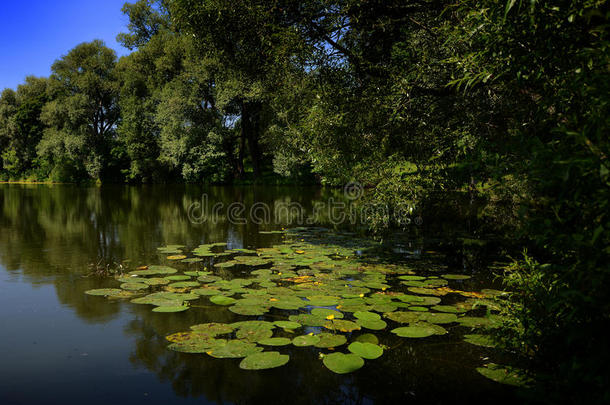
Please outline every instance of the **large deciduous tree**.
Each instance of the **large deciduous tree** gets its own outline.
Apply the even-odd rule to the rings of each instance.
[[[42,136],[44,126],[40,119],[42,108],[48,99],[47,90],[48,79],[28,76],[23,84],[19,85],[16,92],[8,89],[4,91],[0,100],[0,144],[2,152],[3,169],[9,177],[14,178],[31,175],[33,170],[38,170],[36,148]]]
[[[268,107],[275,92],[281,84],[287,61],[298,54],[302,43],[297,32],[285,24],[284,11],[276,6],[275,2],[238,0],[234,1],[205,1],[177,0],[168,2],[168,8],[175,24],[180,31],[194,38],[201,56],[217,60],[222,69],[216,74],[215,81],[218,108],[232,108],[239,114],[240,144],[238,162],[238,170],[243,177],[243,165],[244,151],[247,144],[255,177],[259,177],[262,171],[263,157],[261,138],[270,122],[267,116]]]
[[[41,117],[48,127],[45,131],[44,136],[38,147],[38,152],[55,170],[57,175],[68,170],[74,174],[85,172],[92,179],[101,179],[106,175],[109,168],[109,158],[114,140],[116,124],[119,119],[119,111],[118,100],[119,88],[115,70],[117,59],[115,52],[111,49],[106,47],[102,41],[95,40],[77,46],[52,65],[52,72],[49,83],[48,93],[52,100],[44,106]]]
[[[181,34],[171,22],[167,8],[162,1],[141,0],[135,3],[127,3],[122,10],[130,19],[128,33],[120,34],[118,38],[124,45],[136,50],[118,63],[122,78],[121,99],[123,118],[119,127],[120,138],[127,146],[127,151],[131,159],[130,177],[144,179],[156,176],[160,178],[179,178],[188,182],[197,181],[216,182],[229,180],[231,168],[238,172],[237,155],[231,106],[219,108],[217,104],[216,75],[222,68],[214,58],[203,57],[195,51],[195,38]]]

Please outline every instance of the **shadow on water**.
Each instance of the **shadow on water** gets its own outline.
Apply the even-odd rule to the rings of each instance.
[[[167,350],[164,336],[202,322],[232,322],[246,318],[233,314],[221,307],[207,306],[168,316],[152,313],[148,307],[122,302],[109,303],[99,298],[85,295],[84,290],[116,285],[113,280],[92,275],[91,270],[98,265],[129,270],[141,265],[160,263],[157,247],[167,244],[182,244],[192,248],[203,243],[226,241],[231,248],[266,247],[278,242],[280,235],[258,233],[301,224],[299,214],[285,209],[275,218],[276,208],[299,205],[308,213],[314,212],[318,203],[341,198],[341,190],[283,187],[208,187],[182,186],[98,187],[0,185],[0,286],[1,290],[35,287],[25,298],[33,310],[25,318],[11,315],[12,301],[3,302],[2,323],[5,335],[10,337],[12,330],[35,330],[34,326],[23,323],[41,321],[41,307],[54,301],[73,330],[51,329],[38,331],[37,344],[47,351],[54,351],[62,335],[86,333],[87,328],[103,326],[87,343],[95,345],[115,336],[117,350],[104,353],[113,363],[96,364],[93,369],[69,364],[70,373],[94,373],[90,379],[105,384],[96,398],[86,398],[89,403],[105,402],[114,395],[133,403],[159,400],[228,403],[437,403],[485,400],[503,404],[514,401],[514,390],[484,379],[475,370],[490,350],[462,342],[459,328],[445,336],[413,341],[388,337],[392,351],[352,375],[337,375],[322,367],[315,348],[288,349],[292,359],[284,368],[252,373],[238,368],[239,361],[215,359],[208,356],[178,353]],[[473,286],[494,286],[486,268],[501,253],[502,240],[487,236],[475,219],[477,208],[453,200],[425,208],[422,224],[384,237],[385,245],[394,257],[424,268],[430,261],[441,262],[450,271],[474,273]],[[74,395],[67,398],[54,397],[57,402],[67,403],[87,397],[86,387],[64,391],[49,379],[45,384],[17,365],[18,360],[29,356],[29,346],[22,342],[10,347],[0,340],[0,350],[12,353],[3,366],[9,382],[0,385],[0,399],[4,403],[23,403],[42,398],[31,392],[31,383],[42,385],[49,395]],[[253,206],[261,203],[270,207],[272,224],[258,224],[247,218]],[[217,217],[192,223],[193,207],[206,206],[211,214],[214,204],[222,206]],[[242,221],[231,220],[227,210],[235,201],[243,204]],[[317,211],[316,223],[331,227],[330,215]],[[36,288],[53,287],[54,296],[42,299]],[[54,367],[33,361],[32,366],[43,372],[53,373]],[[138,370],[136,374],[116,375],[119,369]],[[129,395],[146,391],[147,397]]]

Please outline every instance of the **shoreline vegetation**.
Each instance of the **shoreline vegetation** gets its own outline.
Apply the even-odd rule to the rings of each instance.
[[[492,232],[513,235],[520,253],[505,252],[506,265],[500,269],[507,289],[513,292],[503,309],[513,317],[500,328],[496,338],[537,376],[532,395],[538,402],[606,403],[610,402],[610,352],[604,332],[610,324],[610,219],[608,205],[610,198],[610,39],[608,0],[540,2],[506,1],[365,2],[361,0],[327,1],[237,0],[233,1],[141,0],[123,5],[128,27],[116,39],[132,53],[120,58],[100,40],[81,43],[54,61],[49,78],[28,76],[16,90],[5,88],[0,97],[0,180],[30,180],[88,184],[208,183],[219,184],[316,184],[340,187],[353,182],[367,186],[366,200],[398,209],[402,206],[422,206],[434,196],[454,190],[468,191],[472,200],[494,203],[478,214]],[[406,224],[373,214],[366,219],[371,233],[388,234]]]

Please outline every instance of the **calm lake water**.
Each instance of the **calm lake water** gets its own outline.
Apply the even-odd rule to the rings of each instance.
[[[289,215],[259,226],[247,217],[245,223],[227,218],[227,209],[232,202],[243,202],[246,213],[258,201],[273,207],[280,203],[296,203],[311,211],[316,203],[341,198],[341,190],[286,187],[97,187],[0,185],[0,404],[8,404],[223,403],[377,403],[381,404],[470,402],[501,403],[517,402],[515,389],[486,379],[475,370],[489,358],[500,363],[502,355],[490,349],[465,343],[461,337],[470,330],[459,325],[447,326],[450,334],[422,339],[401,339],[382,332],[379,340],[389,347],[381,358],[368,362],[354,374],[340,375],[329,372],[318,358],[319,348],[282,347],[278,350],[291,356],[290,362],[281,368],[262,371],[241,371],[238,359],[216,359],[203,354],[186,354],[168,350],[165,336],[201,322],[230,322],[254,318],[233,314],[224,307],[206,306],[175,314],[151,313],[151,307],[119,300],[111,301],[83,294],[87,290],[118,285],[113,279],[90,275],[94,265],[122,265],[128,269],[151,264],[167,264],[156,248],[169,244],[183,244],[191,249],[203,243],[226,242],[230,248],[262,248],[278,243],[282,235],[258,233],[292,226]],[[451,202],[442,210],[430,209],[420,213],[416,223],[385,241],[395,254],[410,262],[432,260],[446,267],[448,272],[469,274],[475,276],[463,284],[464,289],[498,288],[485,269],[496,259],[498,242],[463,243],[483,238],[473,212],[461,202]],[[190,219],[202,205],[222,204],[214,221],[195,222]],[[322,214],[317,217],[318,224],[329,226],[330,215]]]

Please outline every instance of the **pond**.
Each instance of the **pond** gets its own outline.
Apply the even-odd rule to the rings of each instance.
[[[267,187],[123,186],[81,187],[65,185],[2,185],[0,190],[0,404],[99,403],[438,403],[476,401],[506,403],[519,401],[517,388],[488,379],[478,371],[490,363],[504,363],[509,356],[494,348],[468,343],[464,336],[480,334],[480,322],[494,326],[494,298],[501,287],[491,273],[503,241],[498,236],[482,234],[471,204],[458,198],[417,213],[404,229],[379,242],[363,235],[359,219],[350,215],[351,197],[342,190],[301,187]],[[256,357],[260,351],[280,353]]]

